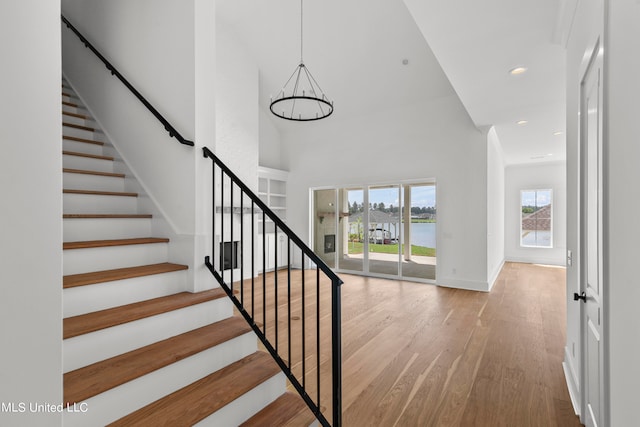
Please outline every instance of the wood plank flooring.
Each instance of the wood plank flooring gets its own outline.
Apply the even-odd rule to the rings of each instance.
[[[343,275],[342,298],[343,388],[343,426],[528,426],[563,427],[580,426],[571,405],[562,370],[563,350],[565,339],[565,270],[561,268],[507,262],[490,294],[408,282]],[[294,371],[301,375],[302,367],[301,287],[302,271],[292,271],[291,294],[285,270],[278,273],[278,341],[280,354],[291,362]],[[315,271],[305,271],[305,380],[311,396],[316,399],[316,342],[313,333],[317,325],[315,310]],[[331,415],[330,388],[330,304],[328,283],[321,281],[320,314],[321,337],[320,368],[322,376],[320,398],[324,414]],[[266,332],[275,341],[275,294],[266,291]],[[262,276],[255,280],[254,307],[258,321],[262,326]],[[247,307],[251,306],[250,281],[246,281],[242,292]],[[291,355],[289,357],[287,327],[289,320],[289,299],[292,319]],[[275,283],[275,273],[265,275],[267,289]]]

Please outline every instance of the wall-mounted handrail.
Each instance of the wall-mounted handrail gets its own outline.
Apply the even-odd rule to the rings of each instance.
[[[292,384],[323,426],[341,427],[342,403],[341,296],[341,280],[279,217],[208,148],[203,147],[204,157],[212,160],[212,201],[213,205],[212,226],[213,233],[212,256],[205,257],[205,264]],[[267,252],[270,251],[274,264],[272,273],[267,266]],[[331,411],[326,410],[328,405],[320,396],[330,394]],[[299,254],[300,268],[293,269],[293,256]],[[267,233],[274,233],[272,246],[267,245]],[[266,232],[267,217],[273,225],[273,231]],[[255,230],[255,222],[261,218],[262,231]],[[261,278],[256,273],[256,264],[262,267]],[[249,232],[244,232],[246,221],[250,222]],[[294,310],[300,310],[302,316],[293,316]],[[255,245],[255,239],[262,237],[262,242]],[[285,251],[281,260],[277,251]],[[306,268],[308,260],[315,268]],[[240,277],[234,278],[234,269]],[[283,241],[278,245],[279,234]],[[245,271],[245,263],[251,265]],[[331,369],[325,368],[329,361]],[[297,295],[294,302],[291,294]],[[326,332],[330,328],[330,339]]]
[[[64,15],[61,15],[61,18],[64,23],[70,30],[74,32],[84,45],[88,48],[101,60],[109,71],[121,81],[162,124],[171,137],[175,138],[182,144],[190,146],[194,146],[194,142],[186,139],[159,113],[157,109],[150,104],[146,99],[94,46],[74,27]]]

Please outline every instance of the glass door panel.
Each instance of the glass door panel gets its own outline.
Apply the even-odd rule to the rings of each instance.
[[[365,231],[364,212],[364,193],[362,188],[354,188],[350,189],[338,189],[339,235],[337,252],[338,268],[342,270],[355,271],[363,271]]]
[[[406,185],[403,188],[403,212],[402,235],[404,244],[402,248],[402,277],[413,278],[435,280],[436,260],[436,183]]]
[[[379,274],[398,276],[399,272],[400,254],[399,250],[400,234],[400,217],[399,213],[400,199],[400,187],[396,185],[370,187],[368,194],[368,250],[369,272]]]
[[[326,190],[315,190],[314,193],[314,247],[314,252],[331,268],[336,268],[336,245],[337,237],[336,214],[336,190],[332,189]]]

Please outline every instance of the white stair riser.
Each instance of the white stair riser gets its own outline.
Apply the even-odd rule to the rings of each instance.
[[[63,88],[62,92],[70,95],[62,95],[61,100],[63,102],[67,102],[75,104],[81,105],[81,100],[70,91]]]
[[[90,240],[131,239],[141,237],[147,237],[151,236],[151,219],[147,218],[142,219],[134,218],[118,218],[114,219],[63,219],[63,238],[65,242],[78,242]]]
[[[251,334],[246,334],[153,372],[86,400],[87,413],[64,413],[63,418],[65,427],[79,427],[105,425],[110,423],[198,380],[254,352],[256,345],[256,338]]]
[[[90,190],[120,192],[124,191],[124,178],[118,177],[104,176],[84,174],[72,173],[65,172],[63,175],[63,188],[68,189]]]
[[[137,213],[138,205],[137,197],[123,196],[114,196],[86,194],[63,193],[64,214],[96,214],[100,213],[107,214],[133,214]]]
[[[120,219],[63,219],[63,242],[71,242],[93,240],[104,240],[149,237],[151,235],[151,219],[134,219],[124,218]]]
[[[79,105],[78,107],[74,107],[63,104],[62,105],[62,111],[63,111],[80,114],[87,115],[89,114],[87,109],[83,108],[83,106],[76,102],[72,102],[75,104]]]
[[[84,130],[66,126],[63,126],[63,135],[92,140],[99,141],[103,141],[104,139],[102,133],[98,132]]]
[[[63,167],[73,169],[88,170],[92,171],[113,173],[114,169],[114,161],[112,160],[99,159],[86,157],[73,155],[63,155]]]
[[[168,256],[168,245],[165,243],[158,243],[154,244],[145,244],[95,248],[85,249],[75,249],[63,251],[63,274],[66,275],[83,273],[152,264],[167,262]]]
[[[102,145],[99,145],[69,140],[63,139],[62,149],[68,151],[78,152],[88,154],[99,155],[103,155],[104,151]]]
[[[68,123],[97,128],[97,123],[89,119],[90,120],[88,120],[65,114],[62,115],[62,120],[64,123]]]
[[[286,378],[284,373],[279,373],[228,404],[194,426],[203,427],[237,426],[249,419],[249,418],[274,401],[282,394],[286,387]]]
[[[187,275],[186,271],[172,272],[89,285],[63,289],[63,317],[70,317],[141,301],[173,294],[186,290]]]
[[[189,331],[224,319],[232,315],[232,306],[228,300],[222,298],[146,318],[83,335],[63,340],[63,369],[65,373],[109,358]],[[254,335],[253,340],[255,345],[256,340]]]

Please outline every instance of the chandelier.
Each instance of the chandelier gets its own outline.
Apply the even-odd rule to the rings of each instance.
[[[300,15],[300,62],[275,98],[271,97],[270,109],[273,114],[283,119],[295,121],[309,121],[318,120],[327,117],[333,113],[333,102],[328,99],[311,73],[304,63],[303,58],[303,0],[301,0]]]

